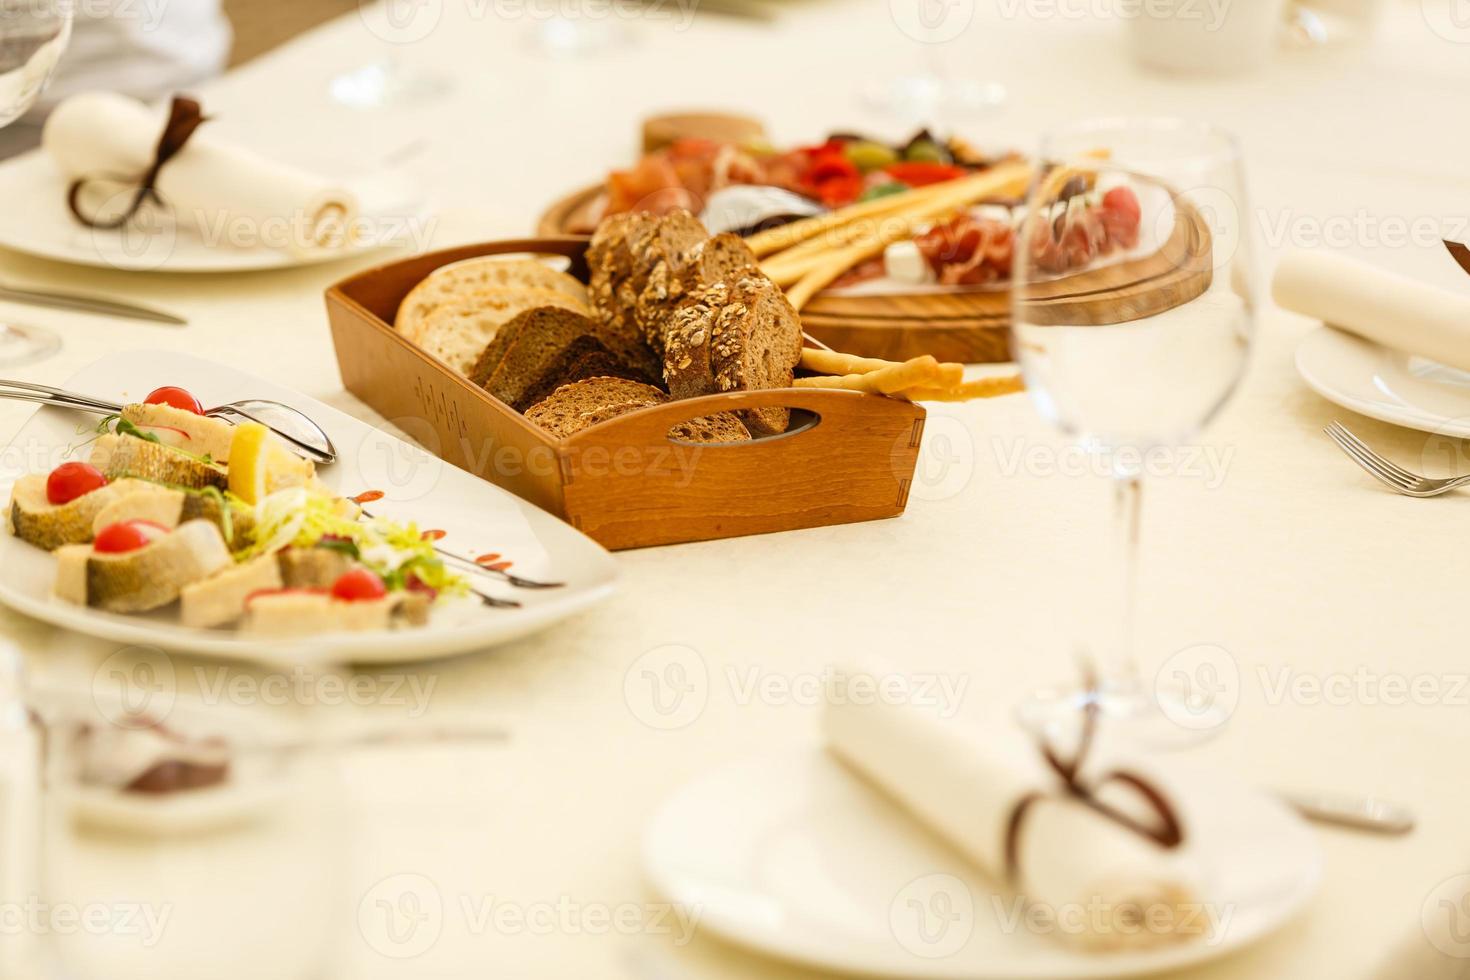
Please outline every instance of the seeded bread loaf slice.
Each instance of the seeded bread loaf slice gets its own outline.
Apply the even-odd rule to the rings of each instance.
[[[671,269],[683,269],[691,252],[709,236],[701,222],[686,210],[678,210],[662,216],[643,214],[613,216],[600,227],[589,247],[588,258],[591,280],[590,295],[599,321],[604,329],[604,341],[625,360],[655,377],[661,372],[661,352],[649,346],[647,334],[638,320],[638,302],[657,266],[663,265]]]
[[[603,329],[603,336],[637,337],[637,331],[632,309],[620,301],[619,294],[636,266],[635,247],[641,253],[657,226],[658,217],[647,213],[629,212],[610,216],[600,223],[589,244],[586,256],[589,273],[588,294],[594,318]]]
[[[485,256],[450,264],[437,269],[416,286],[401,303],[395,319],[395,329],[411,338],[420,328],[424,319],[441,306],[487,290],[514,290],[537,289],[557,292],[586,310],[589,302],[586,288],[572,276],[535,259],[508,259],[496,256]]]
[[[791,387],[803,339],[799,317],[778,286],[758,272],[736,278],[719,280],[685,297],[671,316],[666,345],[665,378],[672,396],[677,399],[723,392]],[[753,435],[784,433],[789,424],[789,411],[784,408],[763,408],[740,411],[741,420]]]
[[[507,323],[527,310],[550,306],[582,314],[587,312],[585,305],[557,291],[544,289],[495,289],[481,291],[444,303],[420,320],[415,331],[405,336],[428,353],[442,360],[458,372],[467,375],[484,349]]]
[[[657,388],[625,379],[600,377],[587,379],[561,387],[525,413],[527,420],[545,429],[557,438],[566,438],[591,426],[629,412],[667,402],[669,398]],[[669,434],[671,438],[700,443],[749,441],[751,435],[733,414],[726,412],[687,421],[672,428]]]
[[[757,273],[758,259],[740,236],[722,233],[696,243],[688,252],[665,256],[657,262],[635,304],[636,319],[645,340],[661,357],[666,349],[666,337],[673,311],[684,297],[718,281],[751,275]]]

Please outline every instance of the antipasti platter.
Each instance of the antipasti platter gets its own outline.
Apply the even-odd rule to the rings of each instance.
[[[540,235],[590,234],[601,219],[628,211],[689,209],[713,232],[733,231],[746,237],[772,279],[787,289],[808,333],[820,341],[853,353],[900,360],[925,354],[960,362],[1010,361],[1009,317],[1011,265],[1018,236],[1026,222],[1050,222],[1054,234],[1030,236],[1050,251],[1032,258],[1056,277],[1043,288],[1073,323],[1107,323],[1149,315],[1194,299],[1210,285],[1210,230],[1198,211],[1163,184],[1071,172],[1056,186],[1055,203],[1046,215],[1028,215],[1023,199],[1038,171],[1014,152],[986,152],[960,138],[940,138],[925,130],[899,145],[843,132],[811,145],[777,150],[753,121],[737,127],[731,117],[706,115],[648,122],[644,154],[635,163],[552,204],[537,225]]]

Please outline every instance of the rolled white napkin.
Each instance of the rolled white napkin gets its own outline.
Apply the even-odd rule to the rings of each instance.
[[[1470,281],[1463,296],[1357,261],[1323,251],[1296,251],[1283,258],[1276,269],[1271,287],[1274,301],[1283,308],[1309,316],[1390,348],[1419,355],[1462,370],[1470,370]]]
[[[837,757],[878,786],[998,882],[1007,882],[1006,848],[1010,824],[1019,802],[1036,792],[1044,795],[1028,806],[1017,833],[1017,888],[1033,910],[1054,922],[1053,932],[1092,949],[1139,948],[1208,937],[1209,923],[1199,897],[1199,875],[1187,847],[1166,849],[1064,794],[1058,777],[1043,765],[1038,748],[1016,732],[972,729],[895,692],[895,673],[866,665],[836,672],[823,715],[827,746]],[[858,694],[870,678],[869,690],[881,689],[884,697],[863,697]],[[1147,815],[1129,806],[1127,812],[1141,818]],[[1109,802],[1120,803],[1119,793],[1111,792]]]
[[[204,232],[218,235],[226,241],[245,241],[302,253],[350,245],[350,234],[359,210],[354,194],[326,179],[210,137],[208,121],[162,169],[155,188],[179,219],[192,218]],[[167,115],[134,100],[111,92],[90,92],[74,96],[59,104],[45,123],[42,146],[69,180],[88,178],[130,179],[144,174],[152,164]]]

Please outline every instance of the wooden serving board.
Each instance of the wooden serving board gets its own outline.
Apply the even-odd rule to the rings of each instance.
[[[950,291],[860,295],[818,293],[800,313],[806,332],[834,349],[860,355],[901,361],[928,353],[943,361],[987,363],[1010,361],[1010,289],[957,288]],[[1196,298],[1209,287],[1212,273],[1211,234],[1200,212],[1176,198],[1176,221],[1171,236],[1157,253],[1028,287],[1030,298],[1056,316],[1055,323],[1099,325],[1122,322],[1152,315]],[[538,235],[563,236],[572,217],[602,193],[601,184],[572,193],[553,204],[539,219]]]

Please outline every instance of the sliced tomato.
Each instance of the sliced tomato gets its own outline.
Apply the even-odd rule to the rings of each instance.
[[[201,402],[184,388],[173,386],[166,386],[155,389],[145,399],[145,404],[164,405],[203,416],[204,412]]]
[[[1137,223],[1141,214],[1141,207],[1136,195],[1131,188],[1124,186],[1119,186],[1111,189],[1103,196],[1102,203],[1103,208],[1131,216],[1132,222]]]
[[[839,152],[831,154],[822,154],[813,158],[812,163],[805,176],[809,183],[818,187],[833,179],[861,178],[861,171],[843,154]]]
[[[926,161],[900,161],[884,167],[883,172],[895,180],[912,187],[920,187],[951,180],[964,176],[968,173],[964,168],[948,164]]]
[[[46,487],[48,501],[54,505],[66,504],[105,485],[108,481],[105,475],[95,467],[83,462],[69,462],[60,465],[48,475]]]
[[[863,178],[859,175],[855,175],[829,178],[817,186],[817,195],[823,204],[830,208],[842,207],[855,202],[862,193],[864,186]]]
[[[381,578],[367,568],[358,567],[350,570],[341,575],[332,586],[331,593],[334,598],[349,601],[360,601],[381,599],[387,594],[387,590]]]
[[[109,525],[101,529],[96,535],[94,541],[94,550],[99,553],[115,554],[130,552],[142,548],[163,535],[170,533],[168,528],[155,522],[143,520],[132,520]]]

